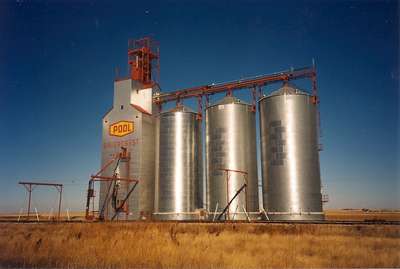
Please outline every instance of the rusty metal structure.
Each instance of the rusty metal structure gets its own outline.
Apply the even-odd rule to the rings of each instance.
[[[87,194],[86,211],[85,217],[87,220],[91,220],[95,219],[97,213],[98,219],[104,220],[111,215],[111,221],[123,214],[127,220],[129,216],[129,202],[128,200],[139,182],[139,179],[129,178],[128,176],[130,155],[127,152],[126,148],[122,147],[120,152],[117,156],[111,160],[95,174],[90,177]],[[98,181],[108,186],[106,194],[105,201],[102,205],[101,209],[97,212],[94,210],[94,202],[95,196],[94,183]],[[100,176],[106,169],[114,164],[114,172],[112,176]],[[92,204],[92,210],[89,209]]]
[[[208,104],[208,100],[207,96],[213,95],[217,93],[226,92],[232,94],[235,90],[250,89],[253,99],[253,105],[255,110],[257,96],[261,97],[262,91],[262,87],[273,83],[297,80],[300,79],[309,79],[312,84],[312,96],[317,100],[318,100],[316,78],[317,74],[315,64],[311,67],[306,67],[297,69],[293,69],[285,71],[243,79],[227,82],[200,86],[177,90],[175,91],[155,94],[153,98],[154,103],[160,106],[168,102],[179,101],[189,98],[198,98],[199,102],[198,113],[202,111],[201,101],[203,97],[206,97],[206,101]],[[257,95],[257,88],[259,94]]]
[[[137,40],[128,40],[128,63],[130,67],[130,78],[135,81],[142,83],[144,87],[152,87],[159,78],[159,46],[157,42],[149,37],[145,37]],[[153,73],[154,69],[156,71],[154,75]],[[157,76],[156,80],[153,76]]]
[[[31,205],[31,201],[33,189],[37,186],[44,186],[55,187],[59,194],[58,211],[57,219],[60,220],[62,196],[63,188],[63,184],[56,183],[36,182],[28,182],[22,181],[18,183],[23,186],[24,186],[28,193],[28,200],[27,215],[27,219],[28,221],[30,217]]]
[[[225,220],[234,220],[237,214],[240,216],[236,219],[244,219],[241,217],[239,212],[245,213],[246,218],[250,221],[250,218],[248,212],[248,197],[247,193],[248,181],[248,172],[244,171],[226,168],[220,169],[219,170],[225,173],[225,177],[226,181],[225,180],[226,194],[226,205],[223,209],[221,213],[218,213],[218,201],[216,204],[216,209],[213,214],[212,219],[214,220],[217,213],[219,214],[218,219],[219,221],[225,215]],[[233,185],[231,181],[232,175],[234,176],[233,179],[236,184],[236,188],[233,193],[231,186]],[[230,209],[233,204],[234,201],[236,205],[234,212],[230,212]],[[242,177],[242,182],[238,181],[236,176]],[[243,208],[238,208],[241,204]],[[231,192],[233,195],[231,198]],[[242,197],[239,197],[242,193]]]

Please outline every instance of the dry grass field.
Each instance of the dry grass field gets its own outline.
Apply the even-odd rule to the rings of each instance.
[[[327,268],[354,267],[400,267],[400,227],[395,225],[355,225],[279,224],[246,224],[166,223],[133,222],[129,223],[103,223],[17,224],[0,224],[0,266],[20,267],[107,268],[251,268],[284,267],[288,268],[321,267]]]

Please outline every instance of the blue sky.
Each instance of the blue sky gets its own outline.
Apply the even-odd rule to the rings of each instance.
[[[0,8],[0,211],[17,211],[26,204],[24,189],[16,183],[20,180],[37,180],[58,181],[65,184],[64,208],[72,210],[82,209],[89,175],[100,167],[101,118],[112,104],[114,69],[119,65],[121,72],[126,72],[127,66],[126,52],[128,39],[151,35],[161,43],[161,86],[163,91],[236,79],[310,65],[312,57],[317,61],[321,116],[324,151],[320,152],[322,180],[330,197],[329,208],[359,207],[382,208],[400,208],[399,155],[399,35],[398,3],[394,1],[277,1],[211,2],[199,1],[135,3],[129,2],[53,1],[1,1]],[[33,195],[34,205],[44,211],[56,200],[56,191],[38,188]],[[309,87],[306,81],[299,81],[298,86]],[[239,97],[249,100],[245,93],[239,93]],[[268,86],[266,92],[279,86]]]

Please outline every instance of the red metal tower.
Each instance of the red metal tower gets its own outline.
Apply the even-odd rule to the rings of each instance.
[[[159,78],[159,46],[157,42],[153,40],[149,37],[143,37],[145,38],[134,40],[128,40],[128,63],[130,66],[130,79],[141,82],[145,87],[149,86],[150,88]],[[156,71],[156,74],[153,74],[153,71]]]

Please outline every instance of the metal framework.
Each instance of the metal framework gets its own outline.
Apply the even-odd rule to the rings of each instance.
[[[128,63],[130,66],[130,79],[138,81],[143,83],[144,87],[152,87],[155,82],[159,79],[159,48],[158,44],[154,40],[149,37],[143,37],[145,38],[134,40],[128,40]],[[157,80],[153,79],[152,72],[154,68],[156,70]]]
[[[244,171],[232,169],[224,168],[220,169],[218,169],[225,172],[226,176],[226,181],[227,201],[229,201],[223,211],[218,217],[219,221],[223,215],[227,212],[227,220],[231,219],[230,218],[230,214],[229,209],[230,205],[233,201],[240,193],[240,192],[244,190],[245,194],[245,208],[247,212],[247,179],[248,173]],[[236,173],[242,174],[243,175],[244,183],[242,187],[236,192],[234,196],[230,199],[229,194],[229,184],[230,174],[231,172]]]
[[[230,96],[234,90],[249,89],[252,91],[253,101],[253,110],[255,110],[257,95],[257,88],[261,94],[261,89],[268,84],[306,78],[311,79],[313,102],[318,102],[317,94],[316,71],[314,63],[313,66],[279,72],[271,74],[258,76],[250,78],[215,84],[206,85],[183,89],[178,90],[171,92],[167,92],[158,94],[153,97],[153,102],[161,108],[164,103],[175,101],[179,104],[182,99],[192,98],[196,98],[198,99],[199,119],[201,119],[202,107],[202,99],[204,95],[206,98],[206,102],[208,105],[209,96],[217,93],[226,92]]]
[[[129,161],[131,155],[128,153],[126,148],[122,147],[122,151],[116,157],[112,159],[107,163],[95,174],[90,176],[89,184],[87,194],[86,209],[85,218],[88,220],[92,220],[95,218],[94,201],[95,194],[94,191],[94,182],[110,182],[109,187],[107,192],[107,196],[104,202],[103,207],[100,211],[100,219],[102,219],[103,212],[108,201],[109,193],[112,185],[119,181],[130,183],[135,183],[134,185],[123,200],[121,204],[116,208],[116,212],[112,219],[113,220],[116,216],[126,205],[126,203],[139,181],[138,179],[128,178],[124,178],[118,177],[115,171],[121,159],[125,159]],[[105,176],[101,176],[101,173],[115,162],[117,162],[116,166],[114,170],[114,173],[112,177]],[[90,212],[90,205],[92,202],[93,208]]]
[[[63,184],[54,183],[34,182],[26,182],[21,181],[19,184],[24,186],[28,193],[28,201],[27,216],[27,220],[29,220],[30,216],[31,202],[31,198],[33,189],[37,186],[46,186],[55,187],[56,189],[59,193],[58,214],[58,220],[60,220],[60,216],[61,206],[62,196]]]

